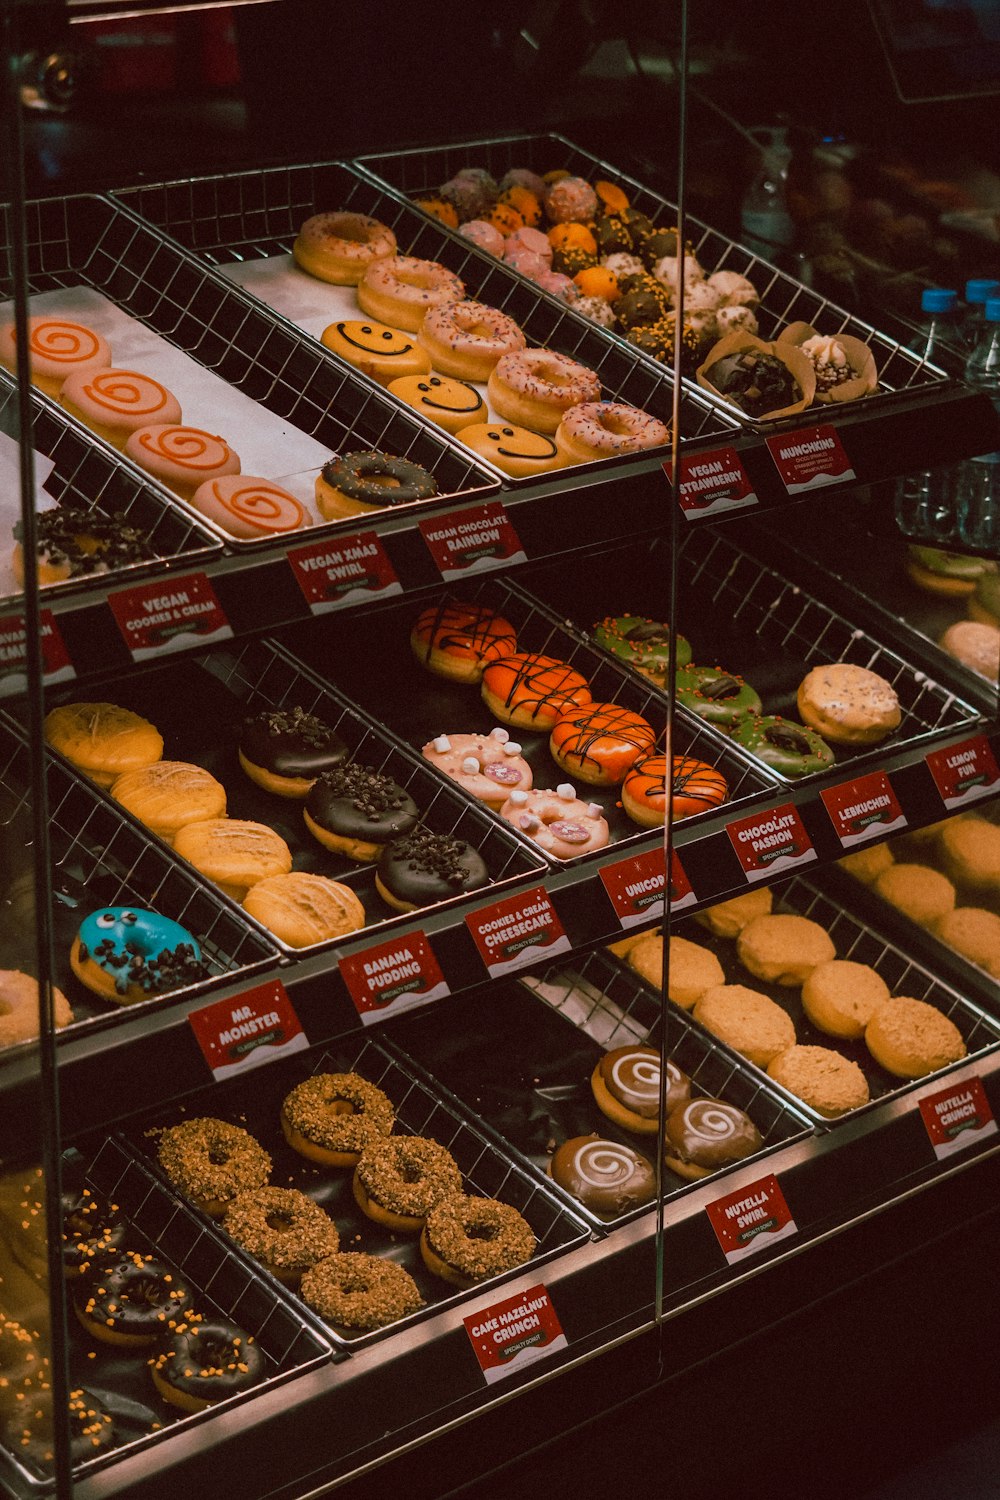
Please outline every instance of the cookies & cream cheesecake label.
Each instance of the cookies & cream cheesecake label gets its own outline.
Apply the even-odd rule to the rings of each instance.
[[[856,474],[836,429],[830,425],[820,425],[765,438],[767,448],[788,494],[796,494],[857,479]]]
[[[758,1251],[767,1249],[777,1242],[795,1235],[798,1230],[776,1176],[770,1174],[707,1204],[706,1211],[727,1262],[732,1266]]]
[[[181,577],[169,577],[109,594],[108,603],[123,640],[134,661],[143,661],[196,646],[201,648],[232,637],[233,633],[208,575],[200,572]]]
[[[570,949],[569,939],[544,887],[539,887],[495,903],[465,917],[466,923],[490,977],[498,977]]]
[[[501,1301],[487,1306],[465,1317],[463,1323],[486,1383],[492,1384],[522,1370],[529,1364],[567,1347],[568,1342],[545,1285],[537,1285]]]
[[[482,505],[421,521],[418,526],[444,582],[463,579],[471,574],[526,561],[526,553],[504,505],[497,500]]]
[[[978,735],[942,750],[927,753],[926,762],[945,807],[950,810],[965,806],[972,801],[992,796],[1000,790],[1000,769],[990,743],[986,736]]]
[[[795,805],[790,803],[727,824],[727,832],[746,879],[749,883],[768,878],[779,871],[798,867],[818,858]]]
[[[293,1005],[281,981],[275,979],[245,991],[238,996],[220,1000],[189,1013],[188,1019],[205,1059],[215,1078],[220,1081],[307,1048],[309,1044]]]
[[[735,448],[726,447],[717,450],[682,455],[680,462],[680,483],[678,489],[678,502],[682,512],[688,519],[754,505],[759,500]],[[661,465],[669,481],[673,480],[673,464],[668,460]]]
[[[980,1078],[973,1076],[920,1099],[918,1106],[936,1158],[942,1159],[974,1145],[997,1133],[997,1124]]]
[[[907,821],[887,773],[878,771],[820,792],[821,798],[842,847],[852,848],[873,838],[882,838],[907,826]]]
[[[329,540],[289,549],[287,558],[298,585],[313,614],[322,614],[359,602],[402,594],[402,586],[380,539],[374,531],[366,531],[335,542]]]
[[[653,918],[664,915],[665,857],[663,847],[659,847],[600,868],[599,875],[622,928],[626,929],[647,923]],[[694,904],[696,897],[676,852],[673,850],[670,889],[670,909],[675,911]]]
[[[14,696],[27,690],[27,658],[25,629],[23,615],[11,615],[0,619],[0,697]],[[48,686],[74,679],[76,674],[54,615],[50,609],[42,609],[39,615],[43,682]]]
[[[390,1012],[393,1016],[447,996],[450,992],[430,943],[422,930],[416,929],[394,939],[368,948],[339,960],[339,969],[363,1024],[372,1024],[385,1018]]]

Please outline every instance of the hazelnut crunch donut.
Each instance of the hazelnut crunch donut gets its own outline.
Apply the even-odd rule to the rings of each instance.
[[[215,1118],[203,1117],[185,1121],[164,1131],[160,1139],[158,1153],[160,1164],[173,1186],[211,1217],[220,1217],[238,1194],[266,1186],[272,1167],[271,1157],[248,1132],[239,1127]]]
[[[429,309],[463,300],[466,290],[459,277],[437,262],[393,254],[371,262],[358,284],[357,299],[362,311],[394,328],[417,333]]]
[[[392,1136],[365,1147],[354,1173],[353,1190],[358,1205],[367,1216],[391,1230],[416,1233],[422,1228],[428,1214],[443,1196],[461,1192],[461,1174],[451,1154],[435,1140],[417,1136]]]
[[[301,1295],[308,1305],[332,1322],[348,1329],[367,1330],[385,1326],[419,1310],[425,1304],[416,1285],[408,1272],[395,1261],[375,1255],[354,1252],[336,1254],[327,1258],[304,1274],[301,1285]]]
[[[301,1082],[286,1096],[281,1109],[281,1128],[287,1142],[299,1155],[326,1166],[354,1167],[367,1146],[389,1135],[395,1122],[395,1108],[383,1091],[355,1073],[318,1073]]]
[[[357,285],[372,261],[395,254],[397,246],[394,233],[388,226],[369,216],[348,212],[327,212],[312,216],[304,222],[292,247],[293,258],[304,271],[321,280],[339,285]]]
[[[527,349],[516,353],[503,355],[488,379],[488,399],[499,417],[545,434],[555,434],[566,411],[580,403],[600,401],[600,379],[594,371],[562,354],[548,349]]]
[[[265,1187],[241,1195],[232,1202],[224,1216],[222,1227],[233,1240],[276,1278],[289,1285],[296,1285],[306,1270],[339,1250],[339,1233],[333,1220],[320,1204],[300,1190]]]
[[[466,1288],[522,1265],[533,1256],[537,1240],[529,1224],[513,1206],[498,1201],[459,1193],[446,1197],[431,1210],[422,1231],[420,1245],[422,1259],[431,1272],[453,1285]]]

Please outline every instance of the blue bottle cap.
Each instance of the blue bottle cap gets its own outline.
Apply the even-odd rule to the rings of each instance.
[[[954,310],[957,303],[957,292],[953,290],[930,288],[923,290],[921,297],[921,310],[927,313],[946,313]]]
[[[995,296],[1000,289],[1000,282],[989,279],[975,279],[967,281],[965,288],[965,299],[967,303],[985,303],[987,298]]]
[[[988,298],[985,303],[984,310],[984,316],[986,321],[991,322],[1000,322],[1000,296],[993,296]]]

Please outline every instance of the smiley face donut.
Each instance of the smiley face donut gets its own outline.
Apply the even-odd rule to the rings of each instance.
[[[154,912],[132,907],[103,907],[83,920],[71,948],[70,961],[75,976],[94,993],[123,1005],[170,991],[203,979],[208,971],[196,939],[183,926]]]
[[[550,732],[561,714],[574,707],[591,701],[591,693],[585,678],[567,663],[538,653],[518,652],[487,665],[483,673],[481,692],[484,701],[500,722],[514,727]]]
[[[498,727],[488,735],[466,734],[441,734],[423,747],[422,754],[433,765],[454,781],[470,795],[497,811],[515,790],[528,791],[532,785],[532,770],[521,754],[521,746],[511,738],[507,730]]]
[[[346,320],[330,324],[321,334],[321,343],[339,357],[370,378],[384,385],[404,376],[427,376],[431,368],[429,355],[407,333],[373,320]]]
[[[657,735],[651,725],[638,714],[613,703],[589,703],[564,712],[559,718],[550,736],[550,753],[561,769],[593,785],[613,785],[622,781],[636,760],[653,749]]]
[[[110,444],[122,451],[131,434],[141,428],[154,423],[180,424],[182,417],[181,407],[175,396],[154,378],[136,371],[107,368],[95,372],[70,374],[64,382],[59,397],[60,402],[69,413]]]
[[[394,232],[380,221],[362,214],[346,212],[327,212],[312,216],[304,222],[292,247],[293,258],[304,271],[320,280],[339,285],[357,285],[371,263],[381,258],[395,255],[397,246]]]
[[[151,475],[186,500],[190,500],[197,489],[208,480],[225,475],[239,474],[241,466],[239,457],[222,438],[197,428],[173,424],[157,423],[137,429],[125,442],[125,454]]]
[[[426,376],[405,376],[392,380],[387,387],[389,393],[413,408],[416,412],[455,436],[465,426],[484,420],[487,415],[486,404],[475,387],[463,380],[431,374]]]
[[[427,312],[446,303],[460,302],[465,297],[465,288],[459,277],[437,262],[405,256],[393,255],[373,261],[366,269],[357,289],[357,300],[362,311],[394,327],[416,334]]]
[[[266,479],[239,474],[213,478],[200,485],[191,498],[191,506],[234,538],[250,540],[294,531],[308,524],[309,517],[300,502],[279,486]]]
[[[29,365],[33,383],[46,394],[57,397],[65,379],[73,373],[90,374],[111,365],[111,349],[100,334],[81,323],[56,317],[36,316],[27,319]],[[17,352],[15,323],[9,322],[0,327],[0,364],[12,372],[16,372]]]
[[[722,773],[707,763],[693,757],[681,755],[673,757],[673,815],[676,820],[715,809],[728,797],[728,784]],[[666,756],[660,752],[640,759],[625,778],[622,788],[622,805],[630,818],[644,828],[662,826],[666,815]]]
[[[427,351],[436,370],[466,380],[487,382],[500,357],[506,354],[526,349],[527,341],[517,322],[502,312],[477,301],[468,300],[440,305],[427,312],[420,327],[417,339]]]
[[[553,438],[510,423],[496,422],[472,423],[460,429],[456,435],[457,439],[479,456],[486,459],[511,478],[529,478],[565,467],[567,461]]]
[[[609,826],[598,803],[585,803],[577,798],[574,787],[566,782],[554,790],[513,791],[501,807],[499,812],[505,820],[535,842],[545,852],[560,860],[565,860],[591,853],[607,845],[610,838]]]
[[[531,349],[504,355],[498,362],[489,378],[487,398],[500,417],[542,433],[555,434],[567,410],[582,403],[599,401],[601,392],[599,376],[587,367],[558,352],[545,349]]]
[[[514,628],[508,621],[486,606],[456,601],[446,601],[426,608],[420,615],[411,630],[410,645],[418,661],[434,674],[451,680],[473,684],[480,682],[486,665],[491,661],[516,652],[517,644]]]
[[[583,463],[637,452],[666,445],[670,439],[669,427],[649,414],[625,403],[597,401],[581,403],[565,412],[556,431],[556,442],[571,463]]]

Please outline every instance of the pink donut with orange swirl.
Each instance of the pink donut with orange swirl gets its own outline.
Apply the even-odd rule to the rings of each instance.
[[[297,499],[279,486],[266,479],[240,474],[232,474],[211,479],[200,485],[191,498],[191,506],[234,538],[247,540],[294,531],[308,524],[307,512]]]
[[[556,445],[571,463],[580,463],[637,452],[666,445],[670,440],[670,430],[665,424],[646,412],[625,403],[600,401],[582,403],[567,410],[563,416],[556,433]]]
[[[428,353],[436,371],[468,381],[487,381],[501,356],[526,348],[527,340],[517,323],[503,312],[476,301],[469,300],[444,304],[427,312],[418,333],[418,341]]]
[[[418,331],[426,313],[432,308],[448,303],[461,301],[465,295],[465,287],[459,277],[437,262],[406,256],[392,255],[375,260],[369,265],[357,287],[357,300],[362,311],[394,328],[414,333]]]
[[[49,396],[57,396],[67,376],[74,373],[90,373],[111,365],[111,350],[104,338],[86,325],[59,317],[35,316],[27,319],[29,360],[32,382]],[[17,349],[15,324],[10,322],[0,326],[0,364],[12,372],[16,372]]]
[[[181,407],[175,396],[155,379],[137,371],[110,368],[92,372],[78,372],[67,376],[58,399],[69,413],[114,447],[123,450],[130,435],[137,430],[152,423],[180,423],[182,419]]]
[[[208,480],[241,472],[240,459],[222,438],[197,428],[173,424],[157,423],[140,428],[129,437],[125,445],[125,454],[152,476],[187,500]]]
[[[504,355],[493,370],[488,383],[488,398],[495,412],[508,421],[542,433],[555,434],[566,411],[581,403],[599,401],[601,393],[600,379],[595,372],[565,355],[548,349],[529,349]]]

